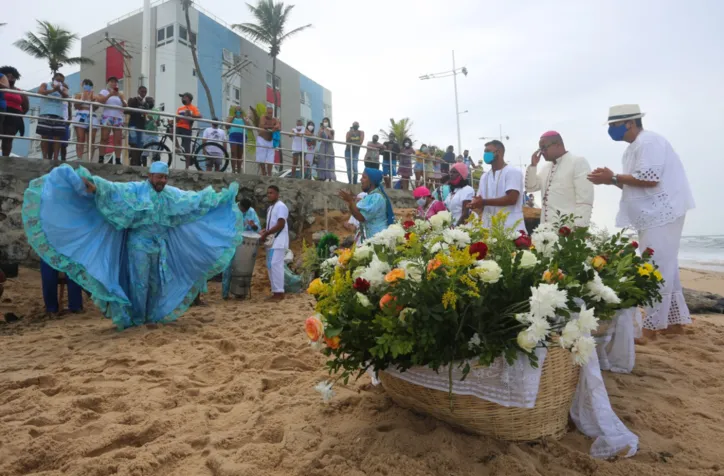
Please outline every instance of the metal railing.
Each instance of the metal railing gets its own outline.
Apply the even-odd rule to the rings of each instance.
[[[39,137],[14,136],[0,134],[0,139],[26,140],[65,145],[74,145],[82,154],[77,160],[87,157],[90,163],[97,152],[99,163],[109,159],[108,149],[112,149],[112,158],[116,164],[127,164],[129,152],[141,152],[140,163],[133,163],[129,165],[141,165],[149,155],[155,158],[167,154],[169,167],[179,166],[182,156],[187,169],[193,165],[203,172],[199,159],[205,159],[207,167],[215,170],[220,158],[222,171],[226,171],[231,163],[232,172],[246,174],[250,151],[254,148],[278,150],[281,155],[279,163],[261,163],[256,161],[258,174],[273,176],[269,169],[281,166],[282,172],[276,175],[285,176],[284,168],[293,172],[300,171],[300,178],[313,178],[336,181],[336,173],[346,174],[350,184],[357,183],[355,177],[360,177],[359,162],[366,166],[365,158],[370,148],[363,144],[356,144],[320,137],[316,128],[314,134],[280,131],[280,136],[290,138],[294,148],[294,138],[301,138],[302,151],[283,147],[281,139],[278,147],[261,145],[257,141],[259,134],[271,131],[249,125],[187,116],[168,112],[111,105],[71,98],[61,98],[17,90],[0,90],[6,92],[38,98],[44,101],[61,101],[74,107],[68,119],[29,114],[4,113],[7,117],[18,116],[32,120],[64,124],[68,128],[83,129],[88,138],[82,142],[72,140],[72,132],[67,140],[55,138]],[[424,184],[431,188],[439,186],[440,174],[434,171],[434,165],[443,163],[442,159],[395,153],[374,147],[380,153],[372,162],[373,167],[381,165],[383,170],[388,172],[385,181],[388,188],[392,186],[402,161],[410,177],[400,177],[395,180],[408,189]],[[191,128],[191,132],[196,131],[196,135],[178,134],[178,120],[215,125],[228,130],[241,129],[246,139],[242,142],[241,157],[228,157],[229,146],[241,145],[227,137],[222,140],[207,140],[210,145],[205,146],[199,128]],[[154,121],[156,126],[163,125],[163,130],[144,129],[140,131],[142,137],[156,139],[152,141],[144,140],[142,148],[129,145],[127,131],[139,132],[136,127],[128,127],[127,114],[142,114]],[[111,110],[122,111],[123,126],[109,126],[104,119],[112,116],[104,113]],[[75,118],[77,111],[88,112],[88,122],[78,122]],[[196,150],[188,150],[179,144],[179,136],[193,144]],[[218,148],[218,144],[223,144],[223,156],[209,153],[207,149]],[[343,169],[336,169],[336,159],[343,159],[348,166]],[[150,144],[163,145],[170,138],[170,148],[149,148]],[[344,155],[336,155],[335,145],[345,147]],[[100,143],[105,135],[107,141],[113,135],[114,143]],[[43,153],[44,158],[59,156],[54,150],[51,154]],[[123,135],[119,144],[116,136],[117,131],[122,131]],[[289,163],[284,163],[285,154],[293,157]],[[248,138],[252,133],[255,137],[253,145]],[[162,118],[166,119],[166,124],[162,125]],[[475,186],[471,172],[471,184]],[[350,153],[357,148],[358,154]],[[105,147],[106,153],[98,150]],[[349,146],[350,154],[345,152]]]

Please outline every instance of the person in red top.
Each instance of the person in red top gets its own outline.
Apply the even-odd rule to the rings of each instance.
[[[25,115],[29,109],[29,104],[28,97],[24,95],[13,93],[4,93],[8,113],[19,114]],[[0,129],[0,134],[14,136],[19,133],[24,137],[25,131],[24,119],[19,116],[6,116]],[[16,80],[20,79],[20,74],[17,69],[11,66],[0,67],[0,75],[5,75],[8,81],[9,89],[19,90],[15,85]],[[2,138],[2,156],[9,156],[12,150],[13,138]]]
[[[176,117],[176,135],[181,137],[181,146],[184,152],[185,160],[185,168],[188,169],[192,164],[193,159],[190,153],[191,143],[192,127],[193,119],[198,119],[203,117],[196,106],[192,105],[193,97],[191,93],[187,92],[179,95],[182,99],[183,105],[177,109],[176,116],[183,116],[190,119]]]

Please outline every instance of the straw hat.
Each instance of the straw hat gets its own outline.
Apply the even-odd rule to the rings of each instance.
[[[609,124],[622,121],[636,119],[644,117],[646,114],[641,112],[639,105],[635,104],[625,104],[623,105],[618,105],[610,107],[608,117],[606,124]]]

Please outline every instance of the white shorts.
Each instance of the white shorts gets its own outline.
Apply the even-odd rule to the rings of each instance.
[[[73,119],[74,123],[73,126],[77,128],[88,129],[89,127],[89,117],[90,113],[86,109],[85,111],[76,111]],[[97,116],[93,115],[92,123],[94,127],[101,125]]]
[[[256,139],[256,162],[259,163],[270,164],[274,164],[275,152],[272,141],[268,141],[258,136]]]

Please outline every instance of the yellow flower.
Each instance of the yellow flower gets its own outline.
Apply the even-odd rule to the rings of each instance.
[[[344,266],[348,265],[347,264],[351,259],[353,255],[353,253],[351,249],[347,248],[347,249],[340,250],[338,253],[339,256],[338,261],[340,265]]]
[[[602,256],[598,256],[594,257],[591,264],[596,270],[599,270],[603,268],[607,263],[606,259]]]
[[[457,300],[457,296],[453,290],[447,290],[444,294],[442,298],[442,303],[445,309],[447,309],[450,307],[454,308],[456,304]]]
[[[321,294],[325,290],[326,286],[320,278],[315,278],[310,284],[307,290],[308,294],[316,296]]]
[[[431,259],[427,264],[427,270],[428,274],[432,273],[442,265],[442,262],[438,259]]]
[[[655,270],[653,273],[654,278],[659,282],[663,280],[663,277],[659,270]]]
[[[650,263],[645,263],[643,266],[647,271],[652,272],[654,271],[654,266]]]
[[[555,275],[548,270],[546,270],[543,274],[542,279],[546,282],[550,284],[551,283],[561,281],[566,276],[559,270],[557,270],[557,274]]]
[[[405,279],[405,271],[401,269],[397,268],[396,268],[392,270],[384,277],[386,283],[392,284],[401,279]]]
[[[644,266],[639,266],[637,272],[638,270],[638,274],[642,276],[649,276],[651,273],[651,271]]]

